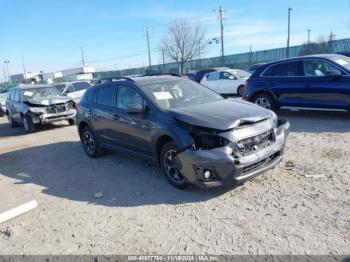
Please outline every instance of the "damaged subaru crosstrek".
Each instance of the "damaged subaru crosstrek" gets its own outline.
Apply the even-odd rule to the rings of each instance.
[[[289,131],[289,121],[277,118],[276,114],[251,103],[236,99],[226,99],[213,91],[195,82],[174,76],[143,76],[130,78],[115,78],[88,88],[80,103],[77,115],[77,125],[82,145],[88,156],[97,158],[106,149],[113,150],[153,160],[162,168],[167,179],[172,185],[178,188],[187,188],[190,184],[205,188],[239,184],[273,168],[281,161],[287,136]]]

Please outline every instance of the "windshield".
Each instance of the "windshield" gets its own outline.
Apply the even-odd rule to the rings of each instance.
[[[243,70],[231,70],[233,71],[228,71],[232,74],[237,78],[239,79],[248,78],[252,75],[251,74]]]
[[[345,56],[335,56],[331,58],[331,60],[345,68],[350,71],[350,58]]]
[[[67,84],[54,84],[54,85],[58,90],[61,94],[62,93],[66,85]]]
[[[33,88],[22,90],[23,101],[27,100],[35,98],[43,98],[60,96],[61,95],[57,88],[55,87],[43,87],[41,88]]]
[[[174,80],[170,81],[166,81],[146,84],[141,85],[141,88],[145,94],[163,110],[174,108],[182,108],[200,104],[206,103],[223,99],[220,95],[209,89],[195,82],[188,80]]]
[[[79,91],[84,90],[91,86],[91,84],[87,82],[77,82],[73,83],[73,84],[75,91]]]

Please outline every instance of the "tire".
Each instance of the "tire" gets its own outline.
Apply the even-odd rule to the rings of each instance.
[[[189,187],[190,185],[186,179],[181,173],[174,158],[174,153],[175,155],[178,150],[178,148],[175,142],[172,141],[167,143],[162,147],[160,155],[161,167],[167,180],[168,180],[170,184],[179,189],[185,189]]]
[[[241,97],[243,97],[245,93],[245,86],[241,85],[243,86],[239,86],[237,90],[237,94]]]
[[[76,120],[74,119],[69,119],[67,120],[70,126],[71,125],[75,125],[76,124]]]
[[[266,109],[273,110],[271,111],[276,111],[276,107],[274,99],[269,94],[265,93],[261,93],[256,95],[255,95],[252,102]]]
[[[22,115],[22,120],[23,126],[26,132],[27,133],[31,133],[35,132],[35,125],[34,125],[32,117],[29,115],[24,115],[23,117]]]
[[[0,109],[0,117],[3,117],[4,115],[4,111],[3,113],[2,109]]]
[[[89,126],[85,126],[80,135],[82,144],[85,151],[88,156],[92,158],[97,158],[101,156],[102,155],[102,151],[98,143],[95,135],[91,128]]]
[[[14,128],[18,126],[18,123],[11,118],[13,117],[11,117],[9,112],[7,112],[7,116],[10,126],[10,127]]]

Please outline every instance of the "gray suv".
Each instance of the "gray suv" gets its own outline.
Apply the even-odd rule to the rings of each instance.
[[[29,86],[15,87],[10,90],[6,102],[6,113],[11,127],[15,127],[22,123],[26,132],[30,133],[35,131],[35,124],[43,124],[57,121],[66,120],[72,125],[75,123],[76,110],[75,105],[71,98],[63,96],[62,97],[56,87],[48,85],[27,85]]]
[[[281,161],[289,128],[289,122],[283,119],[278,120],[276,114],[251,103],[236,99],[225,99],[213,91],[193,81],[173,76],[144,76],[131,78],[115,78],[88,88],[80,103],[77,115],[77,124],[82,145],[89,157],[99,157],[104,149],[113,150],[149,159],[154,161],[161,166],[168,181],[177,188],[185,188],[192,184],[205,188],[236,184],[252,178],[274,167]]]

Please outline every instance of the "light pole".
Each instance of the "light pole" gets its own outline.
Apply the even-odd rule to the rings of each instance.
[[[7,74],[9,83],[11,83],[11,80],[9,72],[9,66],[7,65],[11,62],[9,60],[5,59],[4,62],[7,70]]]
[[[287,44],[286,57],[289,58],[290,52],[290,26],[291,14],[292,8],[288,8],[288,33]]]

